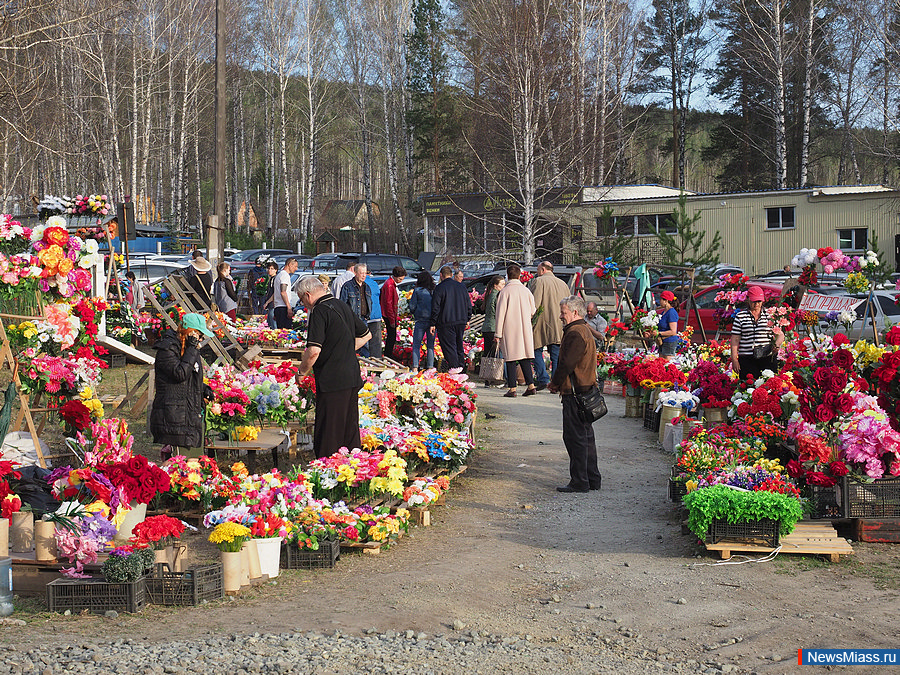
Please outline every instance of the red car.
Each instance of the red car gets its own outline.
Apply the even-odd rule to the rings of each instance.
[[[703,342],[703,336],[699,328],[701,323],[706,334],[706,341],[717,339],[721,341],[730,337],[731,321],[729,320],[726,328],[720,329],[715,311],[723,307],[715,301],[716,296],[722,289],[717,286],[709,286],[695,293],[693,297],[696,310],[692,307],[689,311],[687,325],[691,326],[693,330],[692,342]],[[778,283],[758,282],[751,281],[748,285],[755,285],[762,288],[767,298],[781,296],[782,284]],[[685,325],[685,306],[681,305],[678,309],[679,315],[679,330],[683,329]],[[698,313],[700,318],[699,325],[697,318]]]

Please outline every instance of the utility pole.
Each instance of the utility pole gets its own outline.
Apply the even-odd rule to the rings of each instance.
[[[207,258],[214,266],[223,259],[223,249],[225,214],[225,191],[226,157],[225,151],[226,135],[226,98],[225,7],[225,0],[216,0],[215,42],[216,46],[215,69],[215,172],[213,213],[208,217],[207,240]]]

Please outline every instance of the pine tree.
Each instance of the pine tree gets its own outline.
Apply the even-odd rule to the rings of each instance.
[[[705,232],[696,227],[701,218],[701,213],[697,210],[692,216],[687,213],[687,196],[682,191],[677,205],[669,218],[676,228],[676,234],[670,234],[663,228],[658,232],[657,237],[667,263],[682,266],[703,267],[712,268],[720,261],[721,239],[721,233],[717,231],[712,241],[704,247]]]
[[[451,190],[456,182],[452,142],[459,136],[458,119],[455,109],[453,92],[449,82],[449,71],[443,8],[438,0],[414,0],[412,11],[413,29],[406,37],[408,69],[409,77],[410,107],[406,119],[413,129],[416,161],[430,166],[430,188],[435,191]]]

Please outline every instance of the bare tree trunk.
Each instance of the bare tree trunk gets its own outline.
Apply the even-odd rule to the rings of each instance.
[[[806,187],[808,183],[808,173],[811,115],[812,93],[813,45],[813,33],[816,5],[814,0],[808,0],[808,9],[806,19],[804,42],[804,74],[802,112],[803,117],[800,156],[799,179],[799,187]]]

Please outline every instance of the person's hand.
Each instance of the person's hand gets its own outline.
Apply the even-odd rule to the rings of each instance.
[[[549,384],[548,385],[548,391],[551,393],[558,393],[560,388],[552,383]]]
[[[496,337],[495,335],[494,339],[494,343],[495,342],[499,343],[500,339],[500,337]]]
[[[293,309],[289,307],[288,310],[288,317],[293,319],[294,313]]]
[[[732,356],[732,366],[735,373],[739,373],[740,369],[739,360],[737,356]]]

